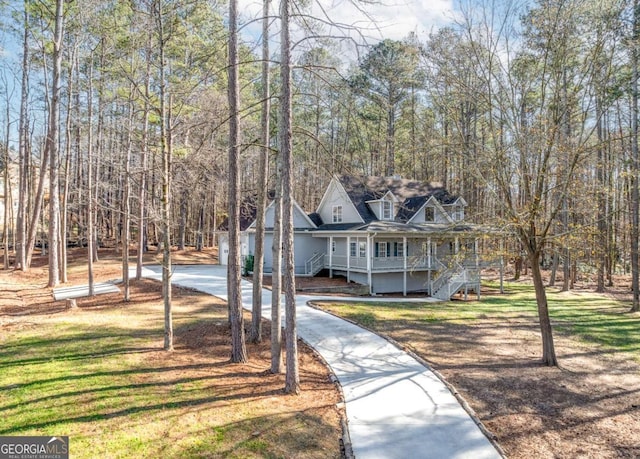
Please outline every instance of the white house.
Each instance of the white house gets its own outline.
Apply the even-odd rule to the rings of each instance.
[[[448,299],[460,290],[479,292],[479,271],[478,240],[485,232],[481,226],[465,223],[465,208],[467,204],[463,198],[451,195],[439,184],[421,182],[394,177],[348,176],[333,176],[315,213],[307,214],[294,202],[294,250],[296,275],[314,276],[323,270],[328,270],[330,276],[340,275],[346,277],[348,281],[368,285],[370,294],[422,292],[443,299]],[[270,272],[272,267],[271,245],[273,233],[274,210],[271,204],[266,212],[265,257],[264,264],[265,272]],[[247,254],[253,254],[255,245],[255,220],[247,229]]]

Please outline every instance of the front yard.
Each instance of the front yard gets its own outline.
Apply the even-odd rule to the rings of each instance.
[[[479,301],[414,304],[323,303],[323,308],[391,338],[423,358],[462,394],[510,458],[640,458],[640,314],[628,314],[629,303],[585,291],[564,293],[549,291],[550,310],[554,326],[560,369],[540,366],[541,345],[532,288],[523,283],[509,283],[506,295],[492,294]]]
[[[307,348],[301,345],[301,396],[288,396],[283,393],[284,375],[270,375],[269,327],[265,326],[266,338],[261,345],[248,345],[249,364],[229,365],[230,346],[226,304],[208,295],[178,288],[174,289],[175,352],[163,352],[163,314],[160,283],[148,280],[133,282],[131,303],[122,303],[121,294],[110,294],[78,300],[78,310],[66,310],[63,302],[54,302],[49,291],[35,281],[47,277],[36,270],[26,277],[16,272],[0,271],[0,396],[0,436],[31,435],[69,436],[71,458],[190,457],[247,458],[259,457],[340,458],[341,421],[338,407],[340,394],[323,363]],[[103,260],[98,265],[99,270],[114,261]],[[118,272],[117,259],[115,267],[105,280]],[[82,266],[70,270],[82,274]]]

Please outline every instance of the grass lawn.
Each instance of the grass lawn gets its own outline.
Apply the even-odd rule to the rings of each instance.
[[[163,313],[158,283],[143,281],[134,285],[133,301],[125,306],[116,295],[102,295],[89,306],[70,311],[24,317],[11,316],[0,321],[0,435],[69,435],[71,458],[190,457],[268,458],[291,457],[339,457],[339,415],[336,408],[339,396],[323,365],[309,351],[301,357],[302,396],[283,395],[284,376],[269,374],[269,342],[249,347],[250,364],[229,365],[230,341],[225,323],[226,305],[209,296],[176,288],[174,299],[175,352],[163,352]]]
[[[468,403],[511,459],[550,458],[640,458],[640,444],[637,433],[640,428],[640,314],[629,313],[630,303],[616,300],[609,296],[583,291],[561,292],[548,288],[549,309],[554,328],[559,367],[544,367],[540,360],[542,348],[533,286],[523,283],[507,283],[506,294],[484,295],[481,301],[455,301],[440,303],[322,303],[321,307],[393,339],[403,348],[413,351],[441,374]],[[497,291],[496,285],[486,285],[484,290]]]
[[[354,303],[341,304],[333,303],[326,305],[326,309],[366,327],[383,332],[387,329],[422,323],[440,323],[469,324],[490,318],[500,319],[537,318],[537,309],[533,287],[528,284],[506,282],[504,295],[497,294],[483,297],[480,301],[456,301],[441,303]],[[559,292],[553,289],[547,291],[550,314],[555,331],[589,343],[602,345],[615,351],[628,352],[639,358],[640,342],[637,334],[640,329],[640,314],[629,313],[630,304],[607,296],[588,292]],[[495,284],[489,287],[496,288]]]

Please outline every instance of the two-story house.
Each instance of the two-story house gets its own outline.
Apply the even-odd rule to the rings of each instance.
[[[404,179],[397,177],[333,176],[315,213],[307,214],[294,203],[294,247],[296,275],[314,276],[324,269],[328,270],[330,276],[343,275],[348,281],[367,285],[371,294],[422,292],[445,300],[461,290],[479,292],[478,238],[483,234],[482,228],[464,222],[466,203],[463,198],[451,195],[440,185]],[[270,204],[266,214],[266,239],[265,272],[270,272],[272,265],[271,250],[275,209]],[[248,227],[248,254],[252,254],[255,243],[255,222]]]

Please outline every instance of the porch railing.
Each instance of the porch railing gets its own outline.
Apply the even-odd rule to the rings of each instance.
[[[322,253],[317,253],[311,258],[305,262],[305,274],[311,276],[315,276],[319,272],[325,267],[325,255]]]
[[[352,257],[349,259],[344,255],[332,255],[330,259],[326,255],[324,260],[327,267],[335,269],[361,269],[366,270],[367,266],[367,258],[363,257]],[[441,270],[447,268],[444,264],[432,256],[430,260],[428,256],[408,256],[406,262],[406,267],[408,271],[419,269],[430,269]],[[404,269],[405,263],[404,257],[371,257],[371,271],[400,270]]]

